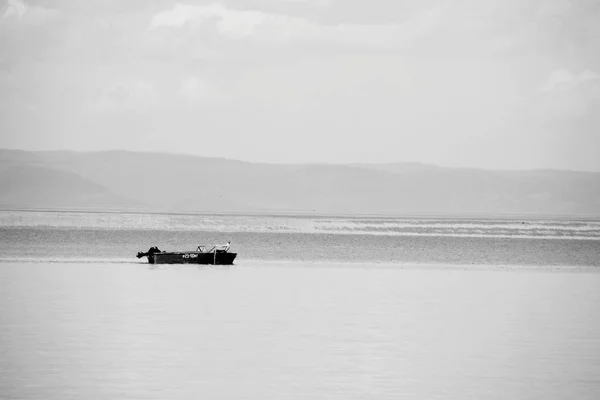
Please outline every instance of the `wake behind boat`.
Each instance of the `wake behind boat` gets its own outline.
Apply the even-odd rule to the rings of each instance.
[[[197,251],[192,251],[170,252],[162,251],[156,247],[151,247],[146,253],[138,252],[137,258],[147,257],[150,264],[194,264],[217,265],[232,265],[238,253],[229,253],[229,241],[226,245],[220,246],[216,246],[206,251],[204,246],[198,246]]]

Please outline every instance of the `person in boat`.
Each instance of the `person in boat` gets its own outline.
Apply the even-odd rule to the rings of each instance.
[[[213,246],[214,247],[210,249],[209,252],[214,252],[212,251],[219,252],[226,252],[229,250],[230,246],[230,241],[229,241],[225,244],[221,245],[217,245]]]

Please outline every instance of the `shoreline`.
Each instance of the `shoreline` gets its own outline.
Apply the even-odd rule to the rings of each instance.
[[[466,220],[497,221],[510,220],[543,221],[543,220],[566,221],[600,222],[600,215],[576,214],[571,215],[557,214],[474,214],[446,214],[416,213],[364,213],[350,214],[310,211],[311,210],[274,210],[252,211],[211,211],[207,210],[187,211],[183,210],[179,211],[160,210],[152,209],[145,210],[84,208],[36,208],[0,206],[0,212],[50,213],[81,214],[111,214],[144,215],[183,216],[264,217],[312,218],[350,219],[410,219],[433,220]]]

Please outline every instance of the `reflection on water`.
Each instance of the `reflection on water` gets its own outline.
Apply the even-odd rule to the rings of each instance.
[[[138,251],[145,251],[151,246],[157,246],[162,250],[172,251],[195,250],[199,244],[210,245],[231,239],[233,251],[238,253],[236,264],[248,260],[276,260],[352,262],[450,264],[520,265],[537,266],[563,265],[580,266],[600,266],[600,246],[596,240],[453,237],[441,236],[409,236],[405,237],[389,236],[293,233],[180,231],[158,230],[128,230],[12,227],[0,229],[1,244],[0,249],[0,260],[10,259],[15,260],[37,259],[53,261],[62,261],[66,259],[88,260],[137,261],[136,255]]]
[[[4,262],[0,266],[0,397],[11,399],[333,399],[462,398],[595,399],[600,391],[600,318],[600,274],[591,270],[580,274],[569,270],[521,269],[392,268],[366,262],[349,267],[345,264],[311,263],[247,262],[228,267],[163,266],[155,269],[143,264]]]
[[[23,227],[42,227],[134,230],[191,231],[218,232],[288,233],[305,234],[323,233],[353,235],[419,236],[493,238],[518,238],[600,240],[600,221],[487,219],[417,218],[392,218],[388,217],[370,218],[296,216],[232,215],[150,214],[141,213],[34,211],[14,211],[0,210],[0,226]]]

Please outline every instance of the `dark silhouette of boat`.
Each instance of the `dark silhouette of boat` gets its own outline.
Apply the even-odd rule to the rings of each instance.
[[[170,252],[162,251],[156,247],[152,247],[146,252],[137,252],[137,258],[147,257],[149,264],[194,264],[217,265],[232,265],[238,253],[230,253],[227,249],[218,249],[218,245],[207,251],[204,250],[204,246],[198,246],[197,251]]]

